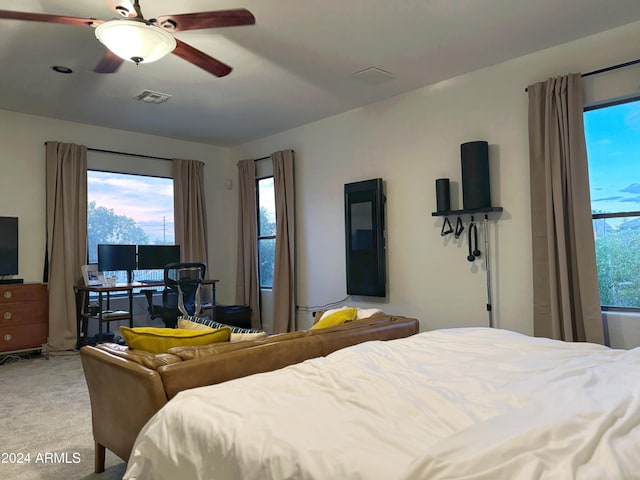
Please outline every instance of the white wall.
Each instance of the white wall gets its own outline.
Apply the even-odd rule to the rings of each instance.
[[[388,292],[387,299],[351,299],[349,303],[379,306],[387,312],[419,317],[422,329],[487,325],[485,271],[482,263],[469,264],[466,259],[466,237],[456,242],[440,236],[441,219],[430,216],[435,209],[435,178],[448,177],[453,181],[452,208],[461,208],[460,143],[484,139],[490,143],[490,164],[493,205],[504,207],[504,212],[490,226],[493,286],[494,321],[497,326],[529,334],[533,333],[532,314],[531,246],[526,85],[571,72],[585,72],[637,58],[640,41],[640,22],[468,74],[241,146],[232,151],[233,158],[258,158],[282,149],[295,149],[298,306],[322,305],[345,298],[345,277],[343,184],[376,177],[385,179],[387,196]],[[638,80],[625,83],[626,94],[639,89],[640,68],[632,72]],[[588,96],[605,95],[604,90],[588,84]],[[299,312],[299,325],[310,322],[310,314]]]
[[[50,140],[79,143],[92,147],[149,155],[198,159],[205,162],[209,222],[211,275],[219,279],[218,302],[234,304],[237,197],[235,161],[245,158],[260,158],[280,149],[296,150],[296,177],[298,306],[318,306],[345,298],[343,184],[379,176],[385,180],[387,197],[388,296],[380,301],[370,298],[351,299],[349,303],[380,307],[389,312],[420,318],[422,329],[487,324],[485,271],[479,262],[472,266],[466,261],[466,242],[440,238],[441,220],[430,215],[435,209],[435,178],[452,178],[452,208],[461,207],[459,144],[480,139],[489,142],[493,203],[506,209],[491,226],[494,321],[500,327],[532,334],[531,259],[526,85],[569,72],[585,72],[637,58],[640,41],[640,22],[629,25],[459,77],[228,150],[218,147],[109,129],[0,110],[0,215],[20,217],[20,276],[27,281],[41,281],[45,241],[44,142]],[[640,85],[640,68],[636,67],[585,80],[588,102],[638,92]],[[300,328],[311,322],[310,313],[299,313]],[[232,180],[232,188],[227,190],[227,180]]]
[[[2,150],[0,157],[0,216],[19,216],[19,276],[27,282],[41,282],[45,248],[45,181],[44,142],[50,140],[82,144],[95,148],[170,158],[177,157],[205,161],[207,203],[209,222],[209,253],[210,277],[219,278],[218,298],[222,302],[233,303],[235,288],[235,233],[236,229],[235,210],[236,199],[235,180],[232,190],[226,188],[226,179],[236,179],[235,166],[229,157],[229,150],[225,148],[69,122],[42,117],[0,110],[0,143]],[[135,157],[130,157],[130,161],[135,162]]]
[[[627,349],[640,346],[640,315],[631,313],[611,312],[604,312],[603,317],[605,321],[607,335],[608,345],[617,348],[622,348]]]

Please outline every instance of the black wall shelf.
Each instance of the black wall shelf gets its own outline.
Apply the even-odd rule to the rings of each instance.
[[[432,216],[451,216],[469,214],[485,213],[494,212],[502,212],[504,208],[500,207],[484,207],[482,208],[470,209],[454,210],[446,211],[432,212]]]

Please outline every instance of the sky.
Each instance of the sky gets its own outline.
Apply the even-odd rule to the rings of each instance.
[[[640,100],[618,105],[587,111],[584,117],[589,166],[590,188],[592,212],[597,213],[626,212],[640,212]]]
[[[267,215],[267,219],[271,222],[275,222],[275,208],[274,185],[273,177],[269,177],[271,178],[266,178],[260,181],[258,185],[259,193],[259,203],[258,207],[261,208],[262,207],[266,209]]]
[[[150,243],[162,242],[173,243],[174,235],[173,179],[94,171],[88,171],[88,201],[96,201],[96,205],[112,209],[117,215],[124,215],[134,219],[149,237]]]

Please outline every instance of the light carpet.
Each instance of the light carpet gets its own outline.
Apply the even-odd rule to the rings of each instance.
[[[78,352],[51,353],[48,361],[41,355],[15,361],[13,357],[7,357],[0,366],[0,479],[15,480],[67,480],[84,479],[111,480],[122,479],[127,464],[107,450],[105,473],[94,474],[94,444],[92,435],[90,402]]]

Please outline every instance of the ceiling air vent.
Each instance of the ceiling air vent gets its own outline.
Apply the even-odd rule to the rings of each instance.
[[[137,94],[136,94],[135,98],[140,101],[147,103],[152,103],[159,104],[167,102],[172,96],[172,95],[150,90],[143,90]]]
[[[352,77],[371,85],[377,85],[382,83],[393,79],[394,75],[391,73],[375,67],[370,67],[366,69],[352,74]]]

